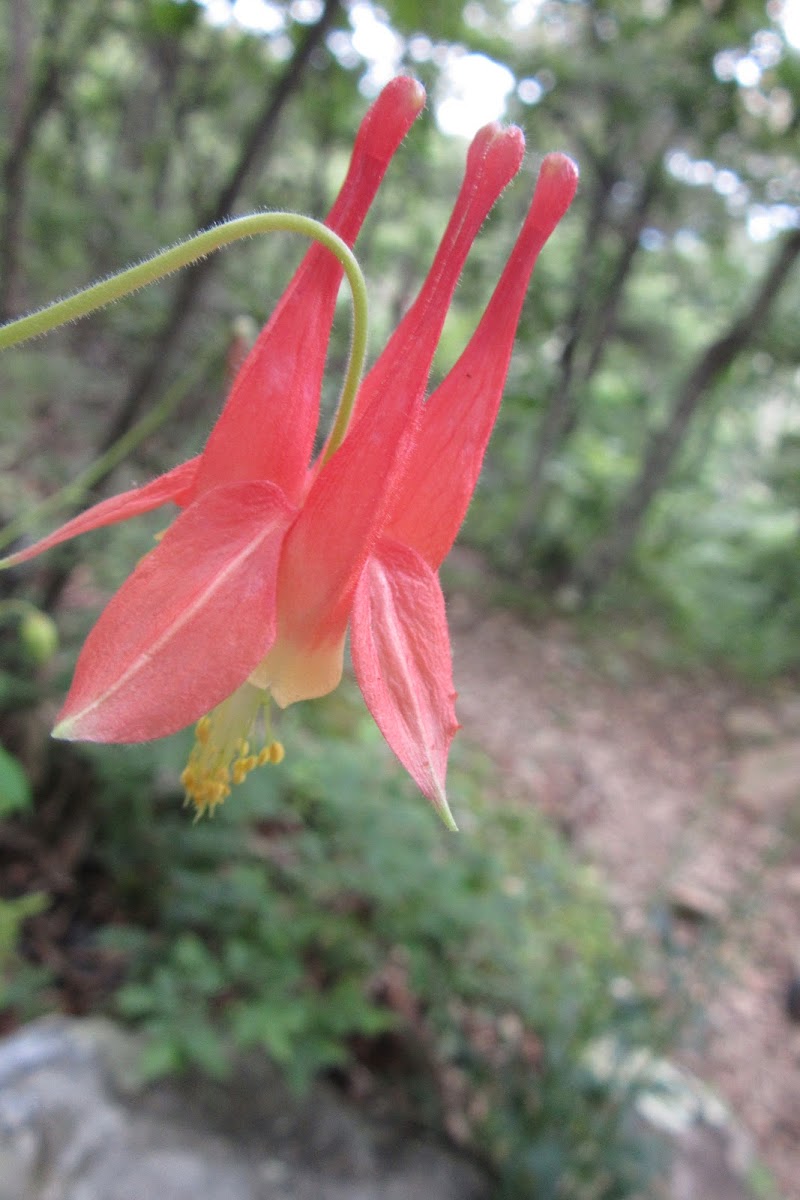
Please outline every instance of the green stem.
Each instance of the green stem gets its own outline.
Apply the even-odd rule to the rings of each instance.
[[[329,228],[312,218],[290,213],[255,213],[235,219],[202,232],[161,252],[142,262],[62,300],[53,303],[29,315],[0,326],[0,350],[12,347],[90,313],[178,270],[240,239],[262,233],[281,231],[296,233],[317,241],[332,252],[341,264],[350,286],[353,299],[353,328],[347,370],[326,455],[328,458],[340,446],[348,426],[362,373],[367,344],[367,300],[365,282],[356,258],[343,240]]]

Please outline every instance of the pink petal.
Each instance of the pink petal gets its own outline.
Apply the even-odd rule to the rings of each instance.
[[[415,547],[432,567],[437,568],[451,547],[462,522],[474,490],[502,396],[516,330],[529,279],[539,253],[570,204],[577,186],[577,168],[567,156],[552,153],[544,159],[528,216],[486,312],[462,356],[424,407],[420,430],[387,532],[392,538]]]
[[[446,800],[445,783],[449,746],[459,726],[455,716],[451,656],[444,602],[437,576],[413,550],[387,540],[368,561],[356,590],[351,629],[351,651],[357,678],[368,707],[390,747],[449,827],[456,828]]]
[[[83,533],[146,513],[170,502],[180,505],[185,503],[194,480],[199,459],[195,458],[176,467],[148,484],[105,499],[66,523],[53,533],[2,561],[4,566],[11,566],[26,561],[59,544]]]
[[[204,451],[197,485],[199,490],[236,480],[267,479],[279,485],[291,501],[298,502],[317,427],[320,392],[329,336],[342,274],[340,263],[326,250],[316,245],[311,248],[245,362]],[[396,78],[384,89],[362,122],[345,182],[326,223],[352,245],[391,158],[424,104],[424,88],[411,78]]]
[[[145,556],[105,609],[83,647],[55,736],[105,742],[134,742],[165,736],[200,718],[244,683],[271,645],[275,630],[275,586],[281,542],[294,513],[278,489],[264,481],[224,486],[203,495],[177,518],[156,548]]]

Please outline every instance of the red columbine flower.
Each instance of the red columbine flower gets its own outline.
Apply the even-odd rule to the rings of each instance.
[[[484,316],[461,358],[427,403],[423,402],[430,367],[453,292],[469,248],[493,202],[519,168],[524,145],[520,130],[491,125],[479,132],[470,148],[464,182],[435,261],[420,294],[361,386],[350,428],[339,450],[310,464],[326,349],[342,269],[321,247],[312,247],[242,368],[203,453],[148,485],[102,502],[12,560],[18,562],[79,533],[173,502],[184,510],[109,603],[83,647],[55,735],[72,739],[130,743],[167,735],[197,720],[197,740],[182,780],[199,811],[214,807],[255,766],[282,758],[283,749],[266,735],[255,753],[249,739],[272,695],[280,706],[333,691],[340,679],[348,624],[356,676],[371,712],[392,749],[449,825],[453,825],[445,795],[446,754],[457,727],[448,632],[437,572],[466,512],[498,408],[527,282],[539,251],[572,200],[578,178],[574,165],[561,154],[546,157],[527,220]],[[352,244],[391,156],[424,102],[421,85],[401,77],[386,87],[362,123],[346,181],[326,223]]]

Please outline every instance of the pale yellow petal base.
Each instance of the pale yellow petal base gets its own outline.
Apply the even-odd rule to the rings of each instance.
[[[288,639],[279,637],[274,646],[250,677],[249,682],[257,687],[269,690],[276,703],[282,708],[302,700],[319,698],[335,690],[341,681],[345,640],[343,636],[335,642],[325,644],[312,650],[296,646]]]

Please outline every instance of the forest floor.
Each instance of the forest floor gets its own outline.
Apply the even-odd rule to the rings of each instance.
[[[782,683],[758,691],[711,669],[667,665],[659,661],[658,636],[596,626],[587,633],[577,622],[551,617],[533,623],[491,604],[493,585],[474,555],[459,549],[449,571],[448,606],[453,638],[459,716],[468,735],[500,766],[510,796],[531,798],[565,831],[581,857],[593,864],[604,878],[624,932],[643,940],[643,978],[637,982],[669,1005],[678,991],[689,1000],[691,1017],[671,1055],[714,1088],[752,1138],[757,1153],[788,1200],[800,1200],[800,1025],[790,1019],[787,1004],[788,984],[800,969],[800,691]]]

